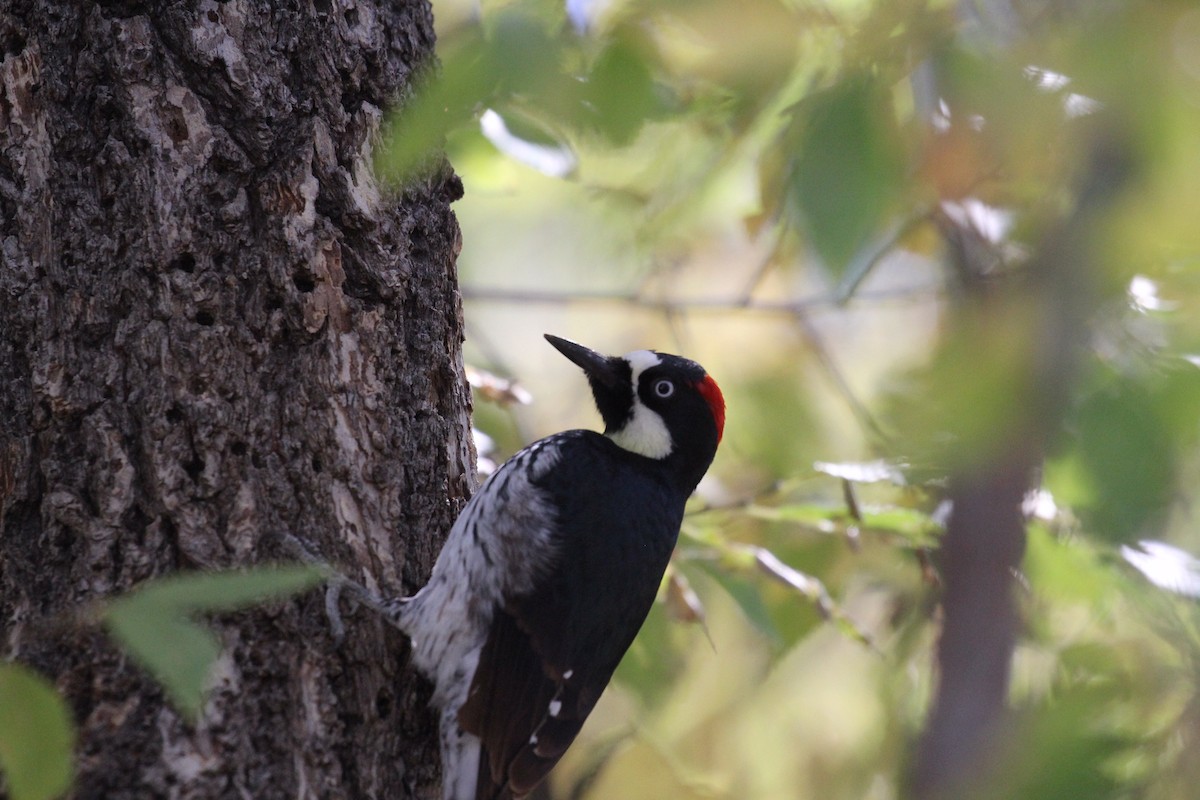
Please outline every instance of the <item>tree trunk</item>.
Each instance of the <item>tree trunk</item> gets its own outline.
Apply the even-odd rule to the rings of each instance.
[[[315,0],[296,3],[8,1],[0,15],[0,522],[0,649],[57,681],[80,725],[76,797],[116,798],[433,797],[438,783],[435,731],[424,684],[409,672],[405,640],[371,613],[348,614],[345,641],[334,642],[318,591],[293,602],[218,618],[213,624],[225,646],[211,699],[196,726],[183,722],[156,685],[79,612],[91,601],[121,593],[149,578],[181,570],[212,570],[283,559],[279,533],[296,533],[349,574],[389,595],[413,591],[428,573],[443,536],[474,482],[468,392],[461,368],[462,323],[454,269],[460,234],[449,206],[462,188],[447,168],[396,197],[374,184],[370,159],[383,108],[409,89],[414,71],[433,57],[432,17],[425,1]]]
[[[1073,210],[1049,227],[1023,269],[1000,284],[975,259],[982,250],[968,247],[967,230],[949,228],[948,241],[961,275],[974,278],[970,301],[958,310],[976,316],[973,325],[959,326],[961,333],[996,319],[1014,332],[1012,309],[1023,309],[1027,335],[1005,339],[1004,347],[1022,346],[1024,368],[1008,376],[1021,392],[976,464],[960,457],[948,481],[953,508],[940,549],[943,576],[942,627],[937,649],[937,682],[925,730],[918,745],[909,792],[916,800],[955,800],[966,797],[1012,797],[1005,782],[1013,777],[1007,761],[1015,746],[1008,706],[1011,665],[1021,625],[1014,592],[1025,549],[1025,497],[1038,483],[1040,466],[1065,417],[1088,347],[1091,321],[1101,307],[1116,307],[1116,298],[1104,299],[1095,250],[1106,211],[1127,185],[1134,165],[1133,153],[1116,132],[1097,128],[1091,140],[1081,142],[1088,155],[1078,176]],[[995,356],[986,346],[1001,339],[982,337],[975,351],[983,361]]]

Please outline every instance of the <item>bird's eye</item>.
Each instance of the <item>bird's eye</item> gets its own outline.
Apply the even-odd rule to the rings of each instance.
[[[671,397],[674,394],[675,388],[674,384],[668,380],[659,380],[654,386],[654,391],[657,397],[664,399]]]

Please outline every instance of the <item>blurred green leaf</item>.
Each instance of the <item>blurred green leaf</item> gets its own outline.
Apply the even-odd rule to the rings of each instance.
[[[636,695],[644,707],[651,707],[669,694],[669,689],[683,665],[683,656],[689,648],[687,643],[695,636],[693,626],[682,626],[673,622],[663,604],[655,603],[647,617],[637,637],[621,661],[615,673],[615,679]]]
[[[440,154],[446,138],[453,130],[474,121],[486,107],[525,97],[532,100],[532,106],[572,114],[579,89],[562,71],[560,46],[547,31],[545,22],[517,7],[490,17],[487,28],[473,26],[465,29],[441,55],[441,71],[426,71],[415,95],[390,116],[384,133],[385,143],[376,161],[376,170],[385,178],[402,183]]]
[[[494,60],[494,51],[479,29],[471,28],[459,38],[453,51],[443,54],[440,72],[426,68],[419,79],[416,92],[387,117],[383,132],[384,146],[377,151],[375,170],[383,179],[402,183],[438,156],[449,132],[473,119],[493,96],[499,81]]]
[[[753,582],[716,565],[700,562],[699,566],[732,598],[750,623],[773,642],[780,642],[780,634],[763,599],[762,594]]]
[[[1058,800],[1069,797],[1096,799],[1126,797],[1128,788],[1113,774],[1112,763],[1115,756],[1136,745],[1136,739],[1107,727],[1101,721],[1103,710],[1118,698],[1116,686],[1075,688],[1058,696],[1042,707],[1026,710],[1017,724],[1019,729],[1012,739],[1015,752],[1010,753],[1005,766],[998,770],[995,784],[980,796],[998,800],[1013,798],[1024,800]]]
[[[1034,525],[1028,529],[1025,558],[1022,569],[1033,590],[1040,595],[1056,600],[1099,602],[1111,595],[1115,585],[1113,566],[1100,561],[1092,546],[1085,541],[1056,538],[1042,526]]]
[[[1164,517],[1176,493],[1176,472],[1185,449],[1196,441],[1196,423],[1192,414],[1200,400],[1200,373],[1190,369],[1125,376],[1102,370],[1093,378],[1094,388],[1083,396],[1068,418],[1068,434],[1058,455],[1047,468],[1047,481],[1053,492],[1074,508],[1089,531],[1111,542],[1128,542],[1137,537],[1151,521]]]
[[[912,466],[908,471],[909,480],[927,480],[946,475],[954,465],[982,464],[1009,445],[1009,435],[1022,422],[1032,369],[1030,362],[1041,346],[1033,341],[1038,329],[1034,323],[1036,310],[1031,302],[963,308],[954,335],[942,340],[928,368],[894,380],[895,391],[887,400],[891,407],[886,411],[889,431],[896,431],[896,446]]]
[[[799,132],[794,144],[798,152],[793,167],[791,193],[798,206],[808,238],[828,269],[839,277],[857,251],[884,229],[902,194],[905,161],[888,94],[870,79],[851,77],[805,100],[797,110]]]
[[[661,762],[721,798],[898,796],[912,736],[928,709],[939,622],[935,548],[942,531],[929,513],[950,470],[987,468],[1013,444],[1013,428],[1050,422],[1029,400],[1047,390],[1069,393],[1067,429],[1041,476],[1055,506],[1031,520],[1018,598],[1027,614],[1014,662],[1015,748],[995,797],[1190,797],[1200,775],[1190,756],[1197,709],[1198,616],[1193,602],[1155,588],[1119,559],[1109,542],[1151,538],[1196,554],[1199,398],[1179,357],[1200,353],[1200,235],[1192,200],[1200,171],[1200,16],[1189,3],[1050,4],[1033,15],[984,19],[971,4],[678,0],[607,5],[586,32],[567,29],[561,2],[519,0],[482,7],[481,41],[466,54],[518,52],[491,67],[484,99],[466,104],[468,125],[485,106],[505,116],[525,139],[569,145],[578,165],[563,182],[511,167],[476,132],[463,133],[455,164],[474,185],[456,210],[464,227],[463,282],[555,288],[536,311],[591,330],[610,329],[620,344],[678,340],[719,373],[731,411],[722,450],[690,510],[676,562],[703,599],[719,652],[715,658],[694,626],[671,625],[657,606],[618,674],[642,702],[615,705],[607,732],[633,730],[655,760],[612,758],[601,787],[630,800],[659,800],[640,773]],[[1081,374],[1047,375],[1055,315],[1027,258],[1076,205],[1080,160],[1109,140],[1137,166],[1131,188],[1089,228],[1087,331],[1077,331],[1088,361]],[[531,361],[512,332],[535,323],[519,288],[504,305],[468,296],[476,334],[517,365]],[[514,441],[556,426],[532,407],[511,421]],[[759,691],[737,689],[713,705],[691,701],[717,687],[760,685],[764,668],[775,677]],[[947,236],[969,249],[978,275],[946,256]],[[857,641],[866,631],[887,657],[868,657]],[[754,555],[764,549],[779,557],[767,572]],[[1152,291],[1133,291],[1135,271]],[[973,798],[989,797],[978,774]]]
[[[158,580],[110,603],[104,615],[105,623],[112,634],[162,685],[181,712],[193,720],[202,708],[207,679],[221,648],[218,640],[206,627],[193,621],[192,616],[203,613],[227,612],[282,598],[317,585],[322,579],[322,572],[313,566],[261,568],[243,572],[185,575]]]
[[[794,503],[775,506],[767,506],[759,504],[746,505],[745,512],[754,517],[765,520],[800,524],[825,532],[834,532],[833,519],[845,517],[845,509],[827,504]]]
[[[629,144],[645,122],[658,117],[666,110],[665,89],[655,82],[651,69],[652,60],[645,42],[630,29],[623,29],[607,45],[596,60],[588,76],[582,100],[590,125],[612,145],[621,146]]]
[[[1173,491],[1173,470],[1176,456],[1174,441],[1155,414],[1150,397],[1140,385],[1122,382],[1108,391],[1098,393],[1087,399],[1074,414],[1076,452],[1093,490],[1090,501],[1077,510],[1092,531],[1114,541],[1128,541],[1151,516],[1163,513]]]
[[[0,667],[0,769],[12,800],[48,800],[66,793],[72,781],[75,732],[67,706],[50,682],[29,668],[15,663],[2,663]]]
[[[864,509],[862,513],[862,526],[865,530],[890,534],[900,537],[911,547],[925,548],[934,546],[938,543],[942,530],[941,526],[932,519],[928,513],[915,509],[898,507],[876,510]]]

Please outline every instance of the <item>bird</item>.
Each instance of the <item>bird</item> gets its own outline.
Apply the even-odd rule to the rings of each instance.
[[[424,589],[393,604],[394,623],[411,638],[412,663],[433,685],[431,704],[438,710],[444,800],[520,800],[543,780],[573,742],[649,612],[676,544],[686,503],[713,460],[724,431],[725,403],[718,385],[698,363],[680,356],[645,349],[609,357],[564,338],[546,334],[546,340],[585,373],[605,431],[570,430],[535,441],[498,467],[466,505],[450,531]]]

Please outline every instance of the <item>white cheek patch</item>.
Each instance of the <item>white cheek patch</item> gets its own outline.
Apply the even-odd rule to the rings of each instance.
[[[633,388],[633,409],[631,418],[621,429],[611,434],[610,438],[623,449],[654,459],[666,458],[672,451],[673,447],[670,433],[660,415],[642,404],[637,391],[641,374],[646,370],[661,363],[659,356],[651,351],[639,350],[627,354],[623,357],[631,366],[631,381]]]
[[[610,438],[623,449],[654,459],[661,459],[669,456],[673,448],[670,434],[661,416],[637,401],[635,404],[632,417],[623,428],[611,434]]]

